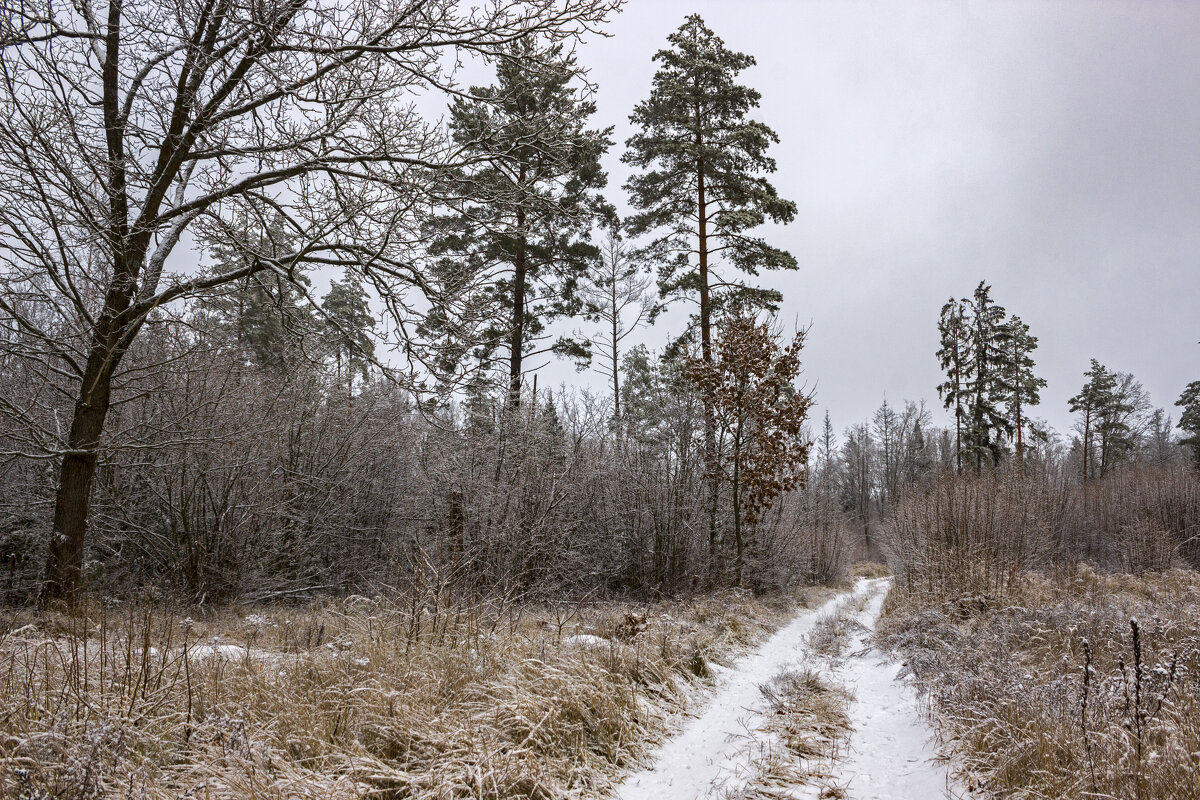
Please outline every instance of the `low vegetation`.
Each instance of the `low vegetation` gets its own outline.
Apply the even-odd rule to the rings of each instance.
[[[1056,488],[1049,480],[987,478],[946,480],[900,504],[889,526],[890,561],[898,576],[879,629],[882,642],[899,653],[928,699],[928,708],[968,788],[1007,798],[1200,798],[1200,574],[1195,569],[1198,483],[1193,475],[1131,470],[1099,482]],[[1069,561],[1085,554],[1091,563]]]
[[[686,602],[527,605],[404,602],[356,597],[306,609],[259,608],[243,617],[226,610],[196,620],[149,607],[64,616],[9,612],[0,622],[0,796],[35,798],[276,798],[597,797],[623,769],[638,761],[710,675],[709,663],[729,660],[786,618],[807,592],[761,601],[742,591],[723,591]],[[812,603],[826,595],[810,589]],[[779,697],[793,697],[789,683]]]
[[[752,754],[744,783],[726,790],[726,800],[764,800],[793,797],[796,786],[832,786],[838,757],[850,733],[850,724],[846,709],[853,698],[844,688],[810,668],[782,671],[760,688],[767,704],[768,717],[764,727],[771,745]],[[836,790],[823,790],[822,797],[837,797]]]

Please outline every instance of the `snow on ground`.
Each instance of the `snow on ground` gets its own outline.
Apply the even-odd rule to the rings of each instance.
[[[820,616],[832,613],[850,597],[849,593],[840,595],[816,610],[800,614],[758,649],[740,659],[721,675],[715,695],[699,715],[685,723],[679,734],[664,744],[653,767],[630,775],[618,788],[616,794],[619,800],[693,800],[720,795],[721,790],[744,780],[747,754],[746,738],[762,726],[764,701],[759,687],[787,667],[801,662],[806,656],[804,639]],[[866,591],[869,583],[860,581],[854,592]]]
[[[849,788],[847,797],[856,800],[933,800],[966,797],[952,789],[946,766],[933,760],[937,756],[928,727],[922,721],[913,689],[898,679],[900,666],[876,654],[864,642],[880,612],[891,579],[869,580],[860,580],[852,592],[839,595],[816,610],[800,614],[759,648],[722,672],[713,699],[673,737],[663,745],[652,767],[633,773],[616,789],[617,800],[694,800],[717,797],[743,784],[749,776],[749,760],[775,746],[763,730],[765,702],[759,687],[784,670],[804,665],[817,667],[836,682],[844,682],[856,698],[849,711],[853,729],[847,758],[835,767],[839,774],[835,785]],[[851,597],[871,596],[858,620],[863,626],[844,662],[835,666],[810,653],[805,639],[819,618],[836,613]],[[821,787],[797,786],[790,794],[796,798],[818,797]]]
[[[929,729],[920,716],[916,694],[911,685],[898,679],[901,665],[876,652],[864,642],[879,615],[891,580],[875,581],[872,599],[856,619],[864,628],[851,647],[851,654],[840,671],[839,678],[855,697],[849,712],[853,730],[848,757],[840,770],[839,785],[848,787],[847,797],[853,800],[935,800],[939,798],[964,798],[968,796],[951,782],[946,765],[934,762],[938,755]]]

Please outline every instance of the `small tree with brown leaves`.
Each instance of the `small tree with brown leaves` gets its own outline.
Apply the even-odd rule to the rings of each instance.
[[[753,525],[782,493],[804,485],[810,444],[801,431],[812,404],[812,397],[798,390],[794,382],[799,373],[805,332],[800,330],[786,346],[770,324],[749,316],[734,316],[725,322],[716,341],[716,358],[711,362],[697,360],[689,367],[688,376],[712,401],[720,446],[707,467],[715,480],[727,481],[731,487],[733,537],[735,552],[735,582],[741,584],[745,559],[744,525]]]

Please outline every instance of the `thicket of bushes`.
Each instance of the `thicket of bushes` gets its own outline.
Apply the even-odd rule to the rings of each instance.
[[[515,413],[487,398],[440,409],[418,409],[406,394],[381,380],[349,390],[329,365],[307,363],[295,353],[286,370],[263,369],[218,332],[204,333],[201,319],[190,319],[189,328],[165,328],[145,344],[155,352],[133,354],[158,365],[152,379],[132,383],[113,412],[115,434],[97,473],[86,576],[91,588],[108,596],[157,594],[196,603],[401,590],[437,575],[462,592],[533,597],[555,595],[655,596],[734,583],[728,514],[717,516],[717,547],[711,546],[702,446],[703,406],[676,366],[640,359],[628,373],[621,421],[614,423],[610,402],[583,393],[527,392]],[[838,510],[816,503],[810,490],[789,493],[747,530],[745,584],[759,589],[838,577],[846,560],[850,535]],[[45,557],[56,477],[52,461],[10,458],[0,472],[0,590],[13,603],[34,599]]]
[[[889,563],[898,577],[880,628],[884,645],[898,650],[928,699],[928,709],[953,754],[966,786],[1005,797],[1126,798],[1135,799],[1200,797],[1195,758],[1200,741],[1200,672],[1200,478],[1185,466],[1128,465],[1098,480],[1083,482],[1039,475],[944,476],[898,501],[884,530]]]
[[[1031,476],[997,472],[976,476],[943,475],[905,494],[893,507],[883,530],[888,560],[903,588],[932,595],[953,596],[974,593],[1007,594],[1031,570],[1068,570],[1081,561],[1109,570],[1134,573],[1162,571],[1183,563],[1200,568],[1200,478],[1186,466],[1130,465],[1104,478],[1084,483],[1043,474]]]

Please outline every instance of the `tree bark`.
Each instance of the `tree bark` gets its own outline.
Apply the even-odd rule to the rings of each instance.
[[[617,271],[615,258],[611,264],[612,268],[610,288],[610,299],[612,311],[611,329],[612,343],[611,359],[614,405],[614,419],[619,421],[621,417],[621,409],[619,371],[619,315],[617,289]]]
[[[732,494],[735,553],[735,585],[740,587],[743,581],[744,559],[744,551],[740,502],[741,461],[742,455],[742,422],[738,421],[733,444],[733,479],[731,488]]]
[[[56,494],[52,533],[40,602],[44,606],[60,601],[73,605],[79,598],[86,540],[91,486],[97,465],[100,439],[110,405],[112,376],[124,350],[109,346],[115,334],[114,315],[106,314],[101,317],[94,335],[97,341],[91,350],[74,410],[67,443],[68,451],[62,461]]]
[[[1017,437],[1016,444],[1016,455],[1019,468],[1021,473],[1024,474],[1025,468],[1024,452],[1023,433],[1023,423],[1021,409],[1020,397],[1018,396],[1015,402]],[[1015,391],[1020,392],[1019,385]]]
[[[527,276],[528,272],[526,238],[524,230],[525,222],[525,214],[523,210],[517,210],[518,242],[514,262],[513,302],[510,339],[510,365],[509,402],[512,409],[519,408],[521,401],[526,291]],[[522,168],[522,182],[524,178],[524,169]]]
[[[705,179],[705,166],[703,158],[697,158],[697,178],[698,262],[700,305],[699,310],[701,334],[701,354],[704,364],[712,364],[713,360],[711,332],[711,302],[709,280],[706,184]],[[709,474],[709,549],[710,575],[716,575],[719,541],[717,520],[719,507],[720,479],[717,468],[717,453],[713,399],[706,391],[703,396],[704,416],[704,443],[706,468]],[[698,150],[704,141],[698,131],[695,138]]]

